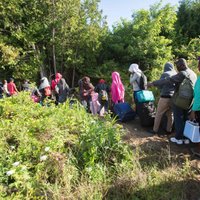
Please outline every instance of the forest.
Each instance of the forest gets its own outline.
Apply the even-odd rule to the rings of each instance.
[[[118,70],[127,80],[127,70],[130,64],[134,62],[139,64],[141,69],[145,71],[150,80],[158,77],[165,62],[174,60],[179,57],[183,57],[187,59],[191,67],[196,67],[196,59],[200,54],[200,37],[199,39],[200,27],[199,21],[200,15],[200,2],[193,0],[181,0],[178,7],[174,7],[169,4],[164,5],[160,2],[151,6],[149,10],[139,10],[133,13],[130,21],[123,19],[109,29],[106,19],[99,7],[100,0],[33,0],[29,1],[25,0],[5,0],[0,2],[0,80],[11,78],[12,76],[17,82],[26,79],[37,82],[43,76],[50,78],[56,72],[62,73],[71,87],[76,86],[78,79],[82,76],[87,75],[91,77],[94,82],[99,78],[106,78],[109,82],[112,70]]]
[[[75,200],[79,199],[98,200],[103,199],[128,200],[170,200],[191,200],[199,198],[199,163],[184,153],[184,148],[171,147],[167,138],[153,138],[144,136],[138,124],[130,124],[133,131],[141,137],[137,138],[132,134],[109,113],[103,119],[92,115],[86,111],[76,98],[72,105],[69,98],[66,103],[57,106],[50,100],[45,102],[44,106],[32,102],[29,93],[22,91],[17,95],[0,100],[0,199],[27,200],[37,199],[60,200]],[[181,57],[185,58],[192,69],[197,72],[197,58],[200,54],[200,0],[180,0],[178,8],[161,2],[153,5],[147,10],[142,9],[133,13],[130,21],[122,19],[111,28],[107,25],[106,19],[99,7],[100,0],[0,0],[0,80],[14,78],[17,86],[25,79],[37,84],[41,77],[45,76],[50,80],[56,72],[62,73],[70,87],[76,87],[79,79],[85,75],[89,76],[94,84],[102,77],[110,84],[112,71],[119,71],[126,88],[129,80],[128,68],[132,62],[137,63],[147,76],[148,80],[154,80],[160,76],[164,65],[168,61],[172,62]]]

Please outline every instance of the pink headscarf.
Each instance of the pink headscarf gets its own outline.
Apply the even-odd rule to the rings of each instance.
[[[62,77],[63,76],[59,73],[56,73],[56,77],[53,81],[52,79],[52,85],[51,83],[52,90],[54,90],[56,86]]]
[[[113,72],[112,75],[112,83],[111,88],[112,100],[114,103],[118,103],[118,101],[123,102],[124,102],[124,98],[125,90],[120,78],[120,76],[118,72]]]

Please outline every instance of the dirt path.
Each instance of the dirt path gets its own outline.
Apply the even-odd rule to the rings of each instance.
[[[146,153],[150,154],[152,152],[156,153],[154,152],[160,153],[162,149],[166,149],[171,156],[175,158],[180,160],[188,158],[189,159],[192,166],[200,170],[200,158],[195,157],[191,152],[191,148],[195,147],[197,145],[192,143],[188,145],[178,145],[170,142],[169,139],[174,134],[170,135],[159,135],[161,136],[151,134],[147,131],[151,128],[145,128],[140,125],[139,119],[136,119],[125,123],[121,123],[126,130],[127,130],[127,134],[124,138],[127,143],[134,149],[138,147],[140,147],[140,149]]]

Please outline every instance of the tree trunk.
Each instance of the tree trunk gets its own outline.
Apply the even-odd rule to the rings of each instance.
[[[55,24],[55,2],[56,1],[52,0],[53,8],[53,22],[52,37],[53,44],[52,46],[52,50],[53,62],[53,66],[54,72],[56,75],[57,70],[56,67],[56,63],[55,48],[55,29],[54,24],[55,26],[54,22]]]
[[[72,83],[72,89],[74,86],[75,74],[75,67],[74,65],[73,70]]]

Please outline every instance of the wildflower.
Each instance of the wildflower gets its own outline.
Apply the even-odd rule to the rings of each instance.
[[[46,147],[45,150],[47,153],[50,149],[50,147]]]
[[[17,166],[21,163],[19,162],[14,162],[16,163],[11,164],[16,167]]]
[[[12,145],[12,146],[9,147],[13,150],[14,148],[15,150],[15,146]]]
[[[15,170],[10,170],[5,173],[9,176],[15,173]]]
[[[26,168],[28,167],[24,166],[20,169],[23,171],[27,169]]]
[[[40,161],[45,161],[46,160],[48,156],[44,155],[40,157]]]

